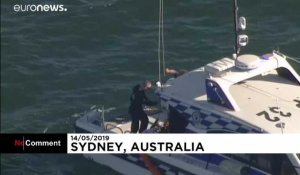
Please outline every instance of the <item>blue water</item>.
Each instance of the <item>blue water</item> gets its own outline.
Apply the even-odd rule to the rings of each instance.
[[[127,109],[130,90],[132,86],[146,79],[157,80],[158,74],[157,52],[158,24],[158,0],[90,0],[54,1],[44,0],[38,1],[2,0],[1,5],[1,132],[29,132],[38,133],[47,129],[48,133],[63,132],[73,132],[73,114],[84,111],[93,105],[103,105],[107,107],[117,107],[116,113],[120,113]],[[167,67],[190,70],[201,66],[213,60],[232,55],[233,49],[232,2],[228,0],[165,0],[165,32],[165,55]],[[275,49],[294,57],[300,57],[300,0],[274,0],[270,1],[248,0],[239,2],[240,8],[240,14],[247,18],[247,28],[246,32],[250,38],[248,46],[242,49],[242,53],[264,54]],[[36,155],[1,155],[1,174],[13,175],[24,174],[53,174],[58,175],[101,174],[117,174],[111,170],[88,161],[79,155]],[[12,7],[16,4],[29,4],[31,3],[63,4],[68,10],[67,12],[14,12]],[[292,64],[299,71],[299,66]]]

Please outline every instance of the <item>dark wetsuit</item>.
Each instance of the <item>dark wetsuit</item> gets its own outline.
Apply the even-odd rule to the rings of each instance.
[[[169,122],[169,129],[170,133],[185,133],[186,131],[186,127],[188,124],[189,123],[186,118],[173,107],[169,106],[169,114],[168,118]]]
[[[144,90],[140,90],[140,85],[136,85],[133,89],[130,98],[129,114],[130,114],[132,122],[131,127],[131,132],[133,133],[137,133],[138,130],[140,134],[141,133],[147,128],[149,121],[147,114],[145,113],[143,109],[143,105],[154,105],[157,103],[148,100],[148,99],[145,94]],[[139,128],[139,121],[141,121],[141,125]]]

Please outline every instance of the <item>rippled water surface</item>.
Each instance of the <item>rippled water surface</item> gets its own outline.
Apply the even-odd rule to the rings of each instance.
[[[133,85],[145,79],[157,80],[158,74],[157,51],[158,25],[158,0],[91,0],[53,1],[43,0],[37,2],[51,4],[51,3],[64,4],[68,12],[18,12],[14,12],[12,7],[16,4],[30,4],[38,1],[2,0],[1,5],[1,132],[41,132],[48,128],[47,132],[73,132],[73,114],[81,112],[93,105],[103,105],[117,108],[116,114],[126,110],[128,103],[128,96]],[[232,2],[228,0],[165,0],[165,34],[166,66],[182,69],[194,69],[216,59],[231,55],[233,49],[232,14]],[[270,1],[250,0],[239,1],[241,15],[246,16],[247,20],[247,33],[250,38],[249,45],[241,51],[248,53],[262,54],[277,49],[291,56],[300,57],[300,0],[274,0]],[[34,174],[75,175],[86,174],[117,174],[111,170],[88,161],[79,155],[1,155],[1,174],[13,175]],[[296,69],[300,71],[300,66],[294,65]]]

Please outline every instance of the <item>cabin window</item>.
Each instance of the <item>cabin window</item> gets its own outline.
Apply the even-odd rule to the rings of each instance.
[[[232,104],[228,98],[227,95],[219,85],[218,83],[213,81],[214,80],[206,79],[205,83],[206,87],[207,98],[208,102],[210,102],[217,105],[225,107],[229,109],[234,110],[234,108]]]
[[[293,175],[297,175],[295,168],[291,163],[286,155],[282,154],[233,154],[229,155],[226,155],[234,159],[249,165],[250,167],[254,167],[265,172],[269,173],[273,175],[288,175],[286,174]]]

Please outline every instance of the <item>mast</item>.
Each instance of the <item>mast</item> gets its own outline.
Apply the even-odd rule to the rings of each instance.
[[[237,0],[233,0],[233,7],[234,23],[234,27],[233,25],[234,29],[235,39],[235,44],[234,51],[236,55],[236,57],[238,57],[239,51],[240,50],[238,40],[238,11]]]
[[[248,41],[248,36],[244,34],[243,35],[245,28],[246,30],[246,21],[245,17],[241,16],[240,18],[238,15],[238,10],[237,0],[233,0],[233,9],[234,23],[234,27],[235,39],[234,54],[234,58],[236,58],[239,56],[240,48],[247,45]]]

